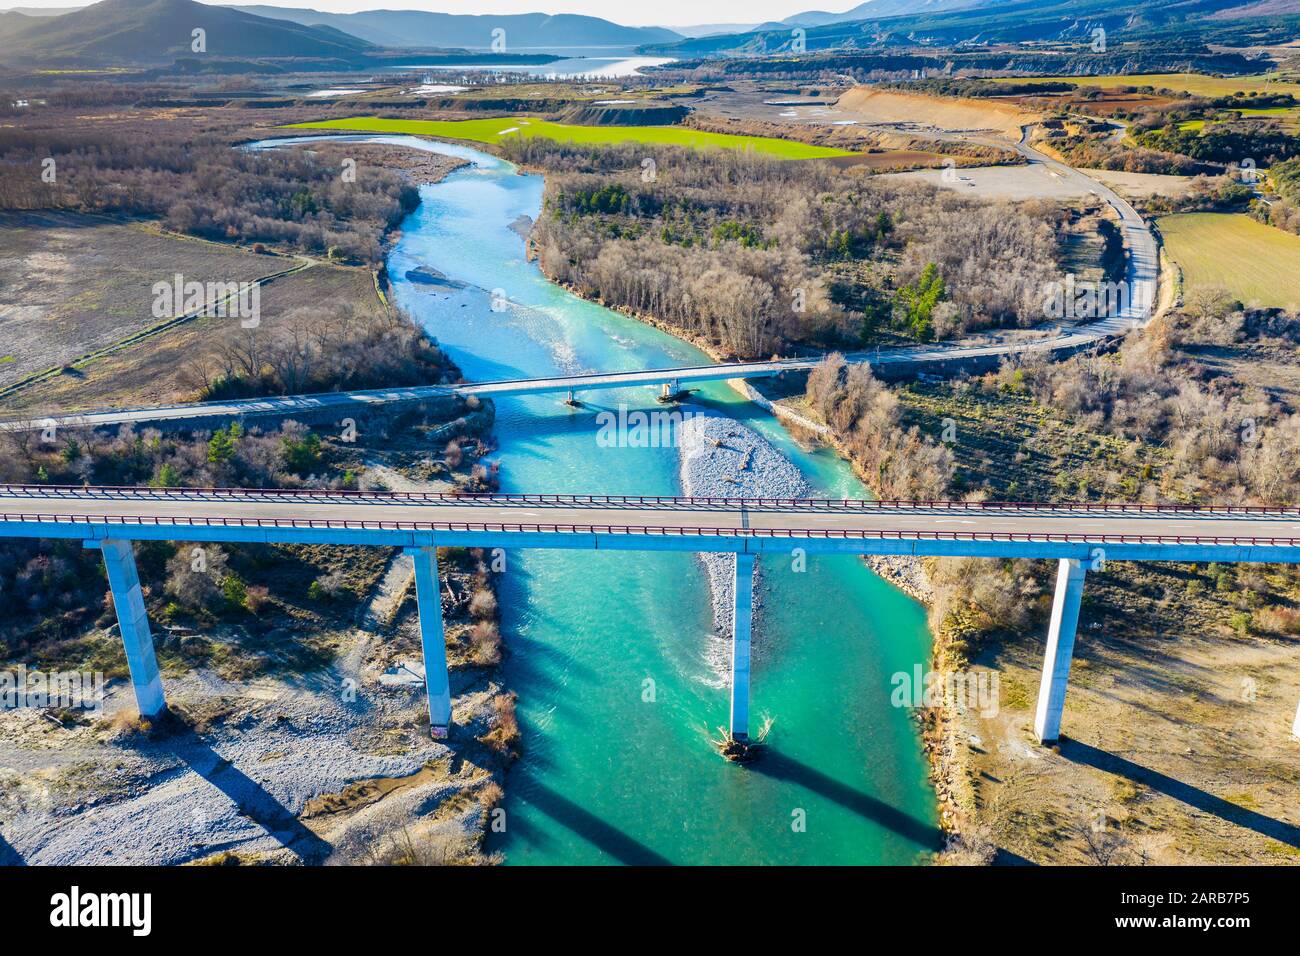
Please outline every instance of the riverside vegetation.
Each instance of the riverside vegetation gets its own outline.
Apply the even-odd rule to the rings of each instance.
[[[304,151],[247,151],[231,149],[224,139],[185,124],[154,124],[144,139],[134,131],[94,128],[9,127],[0,131],[0,149],[6,174],[0,177],[0,209],[63,209],[156,219],[170,229],[204,238],[251,243],[282,244],[290,249],[377,266],[382,260],[382,234],[397,225],[418,203],[418,189],[395,172],[375,168],[344,181],[338,164]]]
[[[1288,504],[1300,497],[1300,382],[1293,373],[1273,374],[1300,343],[1297,315],[1279,310],[1245,310],[1222,291],[1206,290],[1107,354],[1080,356],[1055,364],[1037,358],[1009,361],[996,373],[944,383],[885,387],[863,366],[847,368],[835,355],[810,375],[804,406],[830,425],[860,474],[881,496],[1017,500],[1124,501],[1187,504]],[[1118,563],[1090,576],[1083,620],[1104,631],[1103,645],[1086,629],[1081,636],[1071,734],[1095,730],[1080,696],[1098,680],[1152,654],[1151,644],[1175,639],[1191,664],[1170,665],[1173,674],[1216,660],[1235,662],[1230,673],[1258,674],[1259,663],[1300,636],[1300,573],[1293,566],[1229,567]],[[958,831],[946,859],[988,861],[996,844],[1020,846],[1035,861],[1099,862],[1096,834],[1069,816],[1042,823],[1058,832],[1059,841],[1037,840],[1012,818],[1047,813],[1070,793],[1101,807],[1120,822],[1104,842],[1123,859],[1138,859],[1149,850],[1143,822],[1161,813],[1179,833],[1192,824],[1136,790],[1115,810],[1079,766],[1056,764],[1053,779],[1016,795],[981,776],[1025,773],[1001,748],[967,747],[960,738],[977,732],[968,719],[937,709],[923,718],[940,789]],[[924,559],[936,668],[949,672],[975,665],[1002,669],[1008,709],[1024,722],[1031,711],[1039,635],[1046,626],[1054,569],[1051,562],[956,559]],[[1217,712],[1200,707],[1196,716],[1236,743],[1264,786],[1275,775],[1257,744],[1238,740],[1252,720],[1235,708],[1229,693],[1200,688],[1196,699],[1216,698]],[[1215,861],[1269,853],[1278,845],[1259,838],[1244,845],[1230,825],[1213,838],[1179,838],[1185,860]],[[1134,734],[1159,740],[1159,727],[1146,734],[1146,718],[1125,713]],[[1173,750],[1160,760],[1179,761]]]
[[[859,346],[891,334],[924,341],[991,327],[1030,325],[1039,318],[1043,283],[1061,278],[1058,238],[1069,216],[1050,204],[979,204],[923,184],[876,178],[811,163],[787,163],[740,153],[696,153],[638,146],[592,148],[528,138],[501,144],[509,159],[547,172],[545,208],[530,242],[545,273],[583,295],[658,320],[734,355],[756,357],[794,345]]]

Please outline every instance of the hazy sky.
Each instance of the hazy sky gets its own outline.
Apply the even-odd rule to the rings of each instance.
[[[826,2],[791,0],[652,0],[502,0],[344,0],[260,0],[267,5],[307,8],[331,12],[351,12],[367,9],[418,9],[438,12],[472,14],[502,14],[532,12],[585,14],[631,25],[681,25],[711,23],[753,23],[778,19],[810,9],[841,11],[856,5],[859,0],[830,0]],[[64,7],[85,5],[75,0],[0,0],[0,7]],[[240,0],[239,5],[250,5],[258,0]]]

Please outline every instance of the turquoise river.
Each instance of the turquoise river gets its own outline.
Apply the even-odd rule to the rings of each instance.
[[[765,754],[748,768],[724,762],[709,742],[727,722],[729,693],[715,663],[722,640],[713,631],[706,575],[693,554],[533,551],[510,553],[500,584],[507,649],[502,681],[518,695],[523,754],[506,779],[506,832],[488,842],[510,864],[600,863],[745,864],[890,864],[924,862],[940,842],[934,795],[913,715],[890,704],[891,676],[927,659],[930,640],[922,607],[875,575],[856,557],[810,557],[802,573],[788,560],[761,560],[751,705],[756,723],[773,720]],[[473,163],[421,191],[422,203],[407,220],[387,263],[395,298],[449,353],[471,381],[707,363],[708,356],[668,334],[579,298],[550,282],[526,257],[519,220],[540,212],[544,180],[478,150],[406,137],[356,137],[457,155]],[[585,407],[571,410],[556,395],[498,400],[497,432],[503,491],[681,494],[679,452],[673,448],[608,448],[597,444],[594,417],[601,408],[657,408],[651,388],[583,395]],[[868,492],[833,452],[803,450],[768,414],[719,382],[694,398],[756,429],[794,462],[819,495],[860,498]],[[454,284],[411,282],[406,273],[422,267],[439,271]]]

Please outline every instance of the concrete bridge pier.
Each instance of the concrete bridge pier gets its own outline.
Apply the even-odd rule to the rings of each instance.
[[[734,741],[747,741],[749,736],[749,722],[753,585],[756,555],[751,553],[737,553],[735,570],[732,661],[731,671],[730,736]]]
[[[659,397],[659,401],[663,403],[677,401],[681,395],[680,382],[678,379],[672,379],[662,383]]]
[[[435,547],[407,548],[406,553],[412,556],[415,570],[416,591],[425,673],[431,736],[438,740],[448,736],[452,713],[439,577]]]
[[[1075,559],[1059,559],[1057,582],[1049,629],[1034,725],[1035,732],[1041,744],[1058,740],[1081,603],[1088,563]]]
[[[575,390],[571,389],[567,389],[565,403],[569,407],[578,407],[581,403],[576,399]]]
[[[165,710],[166,703],[154,646],[145,608],[131,541],[110,539],[99,541],[87,541],[85,546],[99,548],[103,556],[139,713],[144,718],[155,718]]]

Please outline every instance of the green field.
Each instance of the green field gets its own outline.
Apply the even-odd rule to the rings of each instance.
[[[1282,80],[1271,74],[1260,74],[1235,77],[1218,77],[1189,73],[1167,73],[1163,74],[1135,74],[1123,75],[999,78],[997,82],[1012,83],[1029,83],[1068,82],[1081,86],[1092,86],[1106,88],[1121,86],[1145,86],[1182,91],[1199,96],[1224,96],[1239,92],[1261,91],[1300,94],[1300,82]]]
[[[1259,119],[1276,121],[1285,131],[1294,133],[1300,130],[1300,107],[1278,107],[1276,108],[1250,108],[1240,109],[1229,111],[1244,119]],[[1205,128],[1207,120],[1190,120],[1179,123],[1179,129],[1201,131]]]
[[[695,148],[749,149],[784,159],[810,159],[855,155],[850,151],[773,138],[724,134],[670,126],[582,126],[557,123],[525,117],[512,117],[453,121],[385,119],[370,117],[355,117],[346,119],[294,124],[286,128],[341,130],[422,136],[471,141],[485,144],[498,143],[508,136],[542,137],[585,144],[610,145],[626,142],[681,146]]]
[[[1222,287],[1246,305],[1273,306],[1294,309],[1300,306],[1300,237],[1263,224],[1241,214],[1197,213],[1163,217],[1158,221],[1168,254],[1183,270],[1185,292],[1200,287]]]

